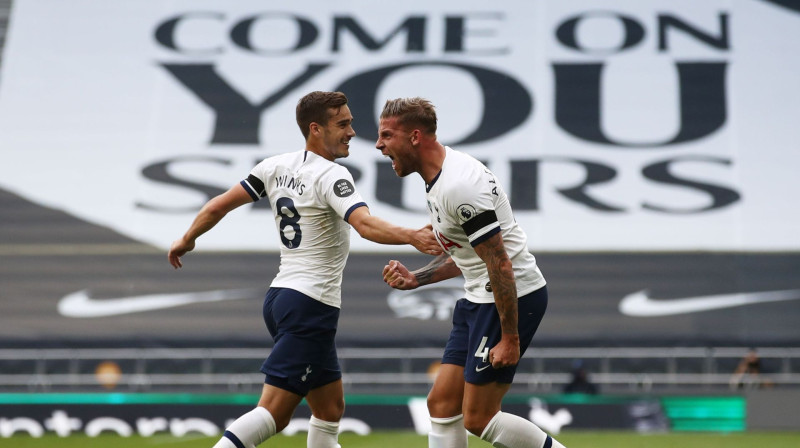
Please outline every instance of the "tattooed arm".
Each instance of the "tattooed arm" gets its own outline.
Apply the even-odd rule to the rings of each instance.
[[[520,354],[520,344],[518,330],[518,311],[517,292],[512,264],[505,250],[501,233],[497,233],[474,248],[479,257],[486,263],[488,273],[501,325],[502,339],[496,346],[491,349],[489,359],[495,369],[515,365],[519,362]]]
[[[384,281],[391,287],[396,289],[407,290],[414,289],[423,285],[434,283],[461,275],[461,271],[455,264],[450,256],[444,253],[435,258],[427,265],[421,268],[411,272],[401,263],[395,260],[391,260],[383,269]]]

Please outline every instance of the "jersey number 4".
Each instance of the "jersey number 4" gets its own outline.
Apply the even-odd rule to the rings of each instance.
[[[474,356],[481,359],[484,362],[488,362],[490,348],[486,346],[488,340],[488,336],[484,336],[481,341],[478,348],[475,353]]]
[[[282,243],[289,249],[293,249],[299,247],[302,238],[302,234],[299,222],[301,217],[294,205],[293,199],[283,197],[276,200],[276,207],[277,213],[281,218],[279,225],[279,232]],[[287,235],[287,229],[291,229],[291,235],[294,236],[290,239]]]

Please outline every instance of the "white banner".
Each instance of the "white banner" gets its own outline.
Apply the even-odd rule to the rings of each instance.
[[[311,90],[343,90],[348,96],[358,135],[344,164],[350,167],[373,214],[412,227],[424,225],[423,182],[416,174],[399,180],[374,146],[377,116],[386,98],[423,95],[438,105],[440,141],[484,160],[504,184],[533,250],[660,250],[789,251],[800,249],[796,200],[800,192],[800,106],[800,52],[800,12],[765,0],[555,1],[412,1],[390,5],[365,0],[334,3],[314,0],[291,6],[252,1],[200,1],[14,0],[0,81],[0,187],[164,249],[183,232],[204,202],[247,176],[252,165],[267,156],[304,147],[293,115],[297,100]],[[239,209],[197,243],[199,249],[276,250],[279,244],[269,210],[260,204]],[[354,251],[398,250],[352,238]]]

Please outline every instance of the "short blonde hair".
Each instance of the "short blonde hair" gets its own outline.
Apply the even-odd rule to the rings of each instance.
[[[412,97],[410,98],[399,98],[391,100],[387,100],[380,116],[381,119],[394,117],[398,118],[398,123],[405,127],[411,127],[422,131],[429,134],[435,134],[437,130],[437,119],[434,105],[429,100],[419,97]]]

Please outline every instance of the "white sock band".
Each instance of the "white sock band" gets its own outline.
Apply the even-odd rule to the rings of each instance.
[[[554,448],[562,446],[556,442],[536,425],[529,421],[521,417],[511,414],[499,412],[489,421],[480,438],[490,443],[495,447],[502,448]]]
[[[431,430],[429,434],[429,448],[467,448],[467,433],[463,423],[463,413],[456,416],[445,418],[439,418],[431,417]]]
[[[276,434],[276,425],[274,419],[268,410],[262,407],[256,407],[256,408],[241,416],[228,427],[220,441],[212,448],[254,448],[272,436]]]
[[[307,439],[307,448],[335,448],[339,447],[338,442],[339,422],[330,422],[319,419],[311,415],[309,423],[309,429]]]

